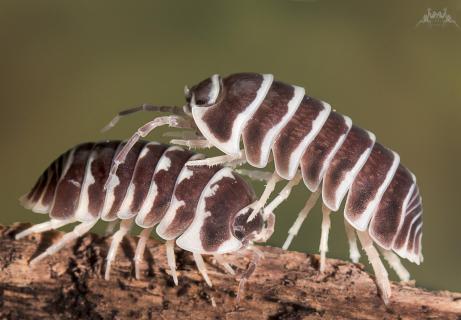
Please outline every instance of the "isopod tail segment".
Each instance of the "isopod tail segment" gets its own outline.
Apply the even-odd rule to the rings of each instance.
[[[421,199],[414,175],[400,163],[399,155],[376,142],[375,135],[354,125],[349,117],[339,114],[327,103],[306,95],[303,88],[278,81],[270,74],[247,73],[236,73],[223,78],[216,74],[185,90],[186,103],[182,109],[183,114],[172,116],[185,127],[194,129],[200,138],[172,140],[172,143],[192,147],[216,147],[226,155],[194,161],[189,165],[210,165],[229,164],[234,165],[246,162],[257,168],[264,168],[273,158],[275,165],[275,171],[260,199],[253,204],[254,213],[265,205],[277,181],[284,179],[290,182],[298,176],[300,171],[305,185],[317,197],[322,196],[323,208],[322,236],[320,250],[323,258],[327,250],[330,212],[338,211],[345,198],[346,202],[344,217],[352,228],[359,232],[367,232],[374,243],[385,250],[383,254],[386,259],[395,262],[386,252],[393,251],[400,256],[418,264],[422,261],[421,247],[422,229],[422,208]],[[309,200],[290,232],[285,247],[287,247],[307,215],[313,202]],[[357,261],[359,256],[354,232],[346,225],[348,239],[351,246],[351,258]],[[153,120],[160,124],[162,117]],[[367,253],[374,252],[368,245]],[[163,124],[171,125],[171,121],[164,121]],[[362,244],[367,240],[362,234]],[[376,256],[372,261],[376,267]],[[322,261],[321,269],[326,268]],[[240,149],[242,139],[244,148]],[[123,162],[123,153],[119,160]]]
[[[176,243],[180,248],[192,252],[198,268],[207,283],[211,284],[202,255],[213,255],[218,262],[222,262],[224,269],[233,274],[233,268],[221,258],[222,254],[238,252],[250,246],[254,241],[265,241],[273,231],[273,215],[268,214],[265,223],[262,210],[253,221],[247,223],[247,218],[252,213],[250,206],[256,199],[253,189],[234,171],[227,167],[188,166],[188,162],[205,157],[176,146],[170,146],[153,142],[137,141],[127,154],[127,158],[115,171],[114,182],[105,190],[104,186],[115,163],[114,158],[118,150],[123,149],[124,143],[119,141],[106,141],[77,145],[60,156],[46,169],[30,192],[21,198],[22,205],[35,212],[48,214],[51,220],[31,227],[17,234],[15,238],[20,239],[32,233],[53,230],[72,223],[78,223],[76,227],[29,263],[33,265],[56,252],[87,232],[100,220],[107,221],[113,229],[115,222],[120,221],[120,227],[112,236],[112,241],[106,257],[105,279],[109,279],[111,268],[121,241],[135,223],[142,229],[134,257],[136,278],[140,277],[142,259],[150,233],[155,229],[158,235],[166,241],[166,251],[168,266],[174,282],[178,284],[178,273],[176,269],[174,249]]]

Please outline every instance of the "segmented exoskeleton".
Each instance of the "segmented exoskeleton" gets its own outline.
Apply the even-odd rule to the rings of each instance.
[[[40,213],[48,213],[52,220],[34,226],[17,234],[17,239],[32,233],[55,229],[74,222],[80,222],[73,231],[66,234],[59,241],[31,261],[32,264],[54,253],[71,241],[89,231],[99,220],[112,221],[120,220],[120,230],[115,233],[107,256],[105,278],[109,278],[111,264],[115,258],[117,249],[122,239],[134,223],[143,228],[135,255],[135,274],[139,279],[141,262],[147,240],[155,225],[157,234],[166,241],[167,260],[175,283],[178,283],[175,265],[174,242],[182,249],[192,252],[198,268],[207,282],[211,286],[201,254],[213,254],[231,274],[233,269],[221,259],[220,254],[238,251],[248,246],[251,241],[263,241],[273,232],[273,226],[265,225],[260,212],[254,220],[246,222],[251,211],[246,207],[256,199],[251,187],[229,167],[187,166],[189,160],[203,159],[203,155],[194,153],[177,146],[170,146],[154,142],[138,141],[128,153],[125,162],[115,170],[115,182],[109,189],[104,189],[116,152],[124,146],[119,140],[81,144],[64,153],[46,169],[30,192],[21,198],[21,203],[27,208]],[[246,274],[242,281],[250,275]]]
[[[303,179],[305,184],[312,194],[289,232],[289,236],[284,245],[285,250],[299,230],[303,221],[321,193],[323,202],[322,234],[320,244],[321,260],[320,269],[324,271],[331,211],[337,211],[347,194],[345,209],[345,224],[350,246],[351,259],[357,262],[360,256],[356,244],[355,229],[375,271],[384,301],[390,297],[390,287],[386,271],[373,245],[373,241],[378,244],[383,254],[402,279],[406,280],[409,276],[392,250],[402,257],[418,264],[422,261],[421,247],[422,227],[422,203],[414,175],[402,165],[397,154],[378,143],[372,133],[353,125],[351,119],[332,110],[329,104],[306,95],[303,88],[274,80],[271,74],[239,73],[224,78],[214,75],[185,91],[187,103],[183,108],[145,105],[122,112],[106,128],[112,127],[122,115],[142,110],[172,112],[176,115],[157,118],[140,128],[116,158],[116,163],[123,163],[126,152],[135,141],[160,125],[195,129],[198,137],[188,140],[172,140],[172,143],[192,147],[216,147],[227,155],[194,161],[194,165],[235,164],[246,162],[258,168],[264,168],[271,158],[271,150],[276,170],[269,179],[265,190],[260,199],[249,207],[255,209],[249,220],[265,205],[276,183],[282,179],[290,180],[279,196],[264,209],[271,213],[289,194],[292,188]],[[239,149],[242,137],[244,150]]]

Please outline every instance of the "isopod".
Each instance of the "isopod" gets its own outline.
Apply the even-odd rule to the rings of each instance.
[[[29,262],[33,264],[53,254],[70,242],[89,231],[100,220],[114,222],[120,219],[120,228],[113,236],[106,260],[105,279],[109,278],[111,265],[115,258],[118,246],[134,223],[143,228],[134,256],[136,278],[140,278],[140,266],[148,237],[155,226],[157,234],[166,241],[167,260],[174,282],[178,283],[174,252],[175,243],[181,248],[192,253],[199,271],[209,286],[211,285],[202,255],[214,255],[229,273],[233,273],[232,267],[223,260],[220,255],[245,249],[254,241],[265,241],[273,231],[273,221],[270,215],[263,219],[261,210],[254,220],[246,221],[251,211],[247,206],[256,199],[253,188],[229,167],[187,166],[188,161],[205,158],[203,154],[196,154],[177,146],[170,146],[154,142],[138,141],[128,153],[124,162],[115,172],[115,183],[104,189],[115,155],[124,145],[121,141],[105,141],[94,143],[83,143],[72,148],[57,158],[42,174],[30,192],[21,198],[21,204],[35,212],[49,214],[51,220],[31,227],[17,234],[17,240],[34,232],[42,232],[58,228],[79,221],[77,226],[45,251]],[[241,280],[241,286],[249,276],[248,272]]]
[[[181,140],[175,139],[170,143],[196,148],[216,147],[226,155],[191,162],[191,165],[211,165],[222,164],[235,165],[247,162],[254,167],[264,168],[272,158],[275,163],[275,171],[270,178],[260,199],[251,205],[254,210],[249,219],[254,218],[260,208],[264,207],[277,182],[284,179],[289,181],[277,198],[265,207],[264,211],[271,212],[290,194],[292,188],[302,180],[312,194],[299,214],[283,247],[287,249],[311,209],[321,194],[323,218],[320,245],[320,271],[324,270],[330,224],[330,212],[338,210],[345,198],[345,226],[350,248],[350,257],[355,262],[359,260],[355,231],[368,257],[377,277],[377,283],[384,301],[388,302],[391,292],[387,273],[373,244],[377,243],[383,255],[402,280],[408,280],[409,275],[394,252],[400,256],[418,264],[422,261],[422,203],[415,176],[402,164],[397,153],[388,149],[377,142],[374,134],[353,124],[351,119],[334,111],[329,104],[306,95],[304,88],[274,80],[272,74],[238,73],[222,78],[215,74],[189,89],[185,87],[186,102],[182,108],[176,107],[144,105],[121,112],[105,129],[112,127],[123,116],[140,110],[167,112],[175,114],[156,118],[139,129],[115,158],[116,165],[123,163],[125,156],[131,145],[157,127],[163,125],[179,128],[195,130],[195,138]],[[242,139],[244,148],[239,148]]]

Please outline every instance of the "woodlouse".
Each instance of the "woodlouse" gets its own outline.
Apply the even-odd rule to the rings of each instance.
[[[39,213],[48,213],[51,220],[31,227],[17,234],[17,240],[34,232],[42,232],[80,221],[73,231],[65,234],[60,240],[29,263],[33,264],[58,251],[66,244],[87,232],[100,220],[115,222],[120,219],[120,229],[114,234],[107,256],[105,279],[109,278],[111,266],[122,238],[127,234],[134,223],[143,228],[134,256],[136,278],[140,277],[139,267],[148,237],[155,225],[157,234],[166,241],[167,260],[175,283],[178,282],[175,265],[174,242],[183,249],[192,252],[198,268],[207,283],[211,286],[201,254],[213,254],[218,262],[222,263],[228,272],[233,273],[233,269],[222,260],[221,254],[238,251],[249,246],[251,241],[264,241],[273,232],[273,225],[266,225],[260,213],[255,220],[247,222],[251,210],[247,207],[256,199],[253,189],[229,167],[187,166],[188,161],[202,159],[204,155],[196,154],[177,146],[170,146],[154,142],[138,141],[128,153],[126,160],[115,172],[116,183],[104,190],[105,183],[113,163],[113,156],[124,146],[119,140],[77,145],[60,156],[44,171],[30,192],[21,198],[21,203],[27,208]],[[246,272],[241,284],[251,275]]]
[[[245,162],[259,168],[265,167],[272,156],[276,169],[271,177],[261,198],[252,205],[254,211],[249,220],[265,205],[277,182],[283,179],[289,180],[279,199],[287,198],[293,186],[303,179],[305,184],[312,194],[291,229],[283,248],[288,248],[291,241],[298,232],[302,223],[320,195],[323,201],[323,216],[320,246],[321,258],[320,269],[324,271],[331,211],[337,211],[347,194],[345,209],[345,225],[349,243],[351,260],[358,261],[360,255],[356,246],[355,229],[377,276],[377,283],[386,302],[391,294],[387,273],[373,245],[373,241],[379,245],[384,256],[404,281],[410,276],[393,252],[418,264],[422,261],[421,247],[422,229],[422,203],[414,175],[401,164],[398,154],[377,143],[373,133],[353,125],[351,119],[332,110],[329,104],[306,95],[303,88],[277,81],[270,74],[238,73],[224,78],[214,75],[185,91],[187,103],[181,108],[175,107],[146,105],[123,111],[105,127],[109,130],[122,116],[139,111],[157,111],[174,113],[174,115],[159,117],[140,128],[131,138],[115,159],[116,164],[123,163],[125,156],[131,145],[157,127],[163,125],[179,128],[196,129],[196,137],[188,140],[172,140],[171,143],[197,148],[216,147],[227,155],[194,161],[194,165],[237,164]],[[264,209],[271,213],[280,202],[274,201]],[[244,150],[239,149],[242,137]]]

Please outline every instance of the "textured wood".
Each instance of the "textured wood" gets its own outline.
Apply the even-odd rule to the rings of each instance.
[[[260,247],[265,255],[249,283],[239,307],[234,304],[238,282],[232,276],[225,274],[212,258],[205,259],[214,288],[208,288],[197,272],[190,253],[177,250],[177,259],[180,275],[179,286],[175,287],[167,271],[164,246],[153,240],[148,243],[143,266],[143,280],[134,280],[131,260],[137,239],[129,236],[124,240],[113,268],[110,282],[102,279],[104,260],[110,239],[91,234],[80,239],[68,248],[45,260],[34,268],[29,268],[27,262],[63,234],[59,232],[49,232],[42,235],[34,235],[19,241],[14,240],[14,234],[27,225],[17,225],[10,227],[0,227],[0,319],[73,319],[77,318],[100,319],[360,319],[461,319],[461,293],[431,292],[419,288],[393,283],[393,294],[390,305],[386,307],[378,296],[376,287],[371,276],[364,271],[361,265],[330,259],[325,274],[318,274],[318,256],[294,252],[285,252],[278,248]],[[225,258],[241,273],[248,266],[249,254],[229,255]]]

